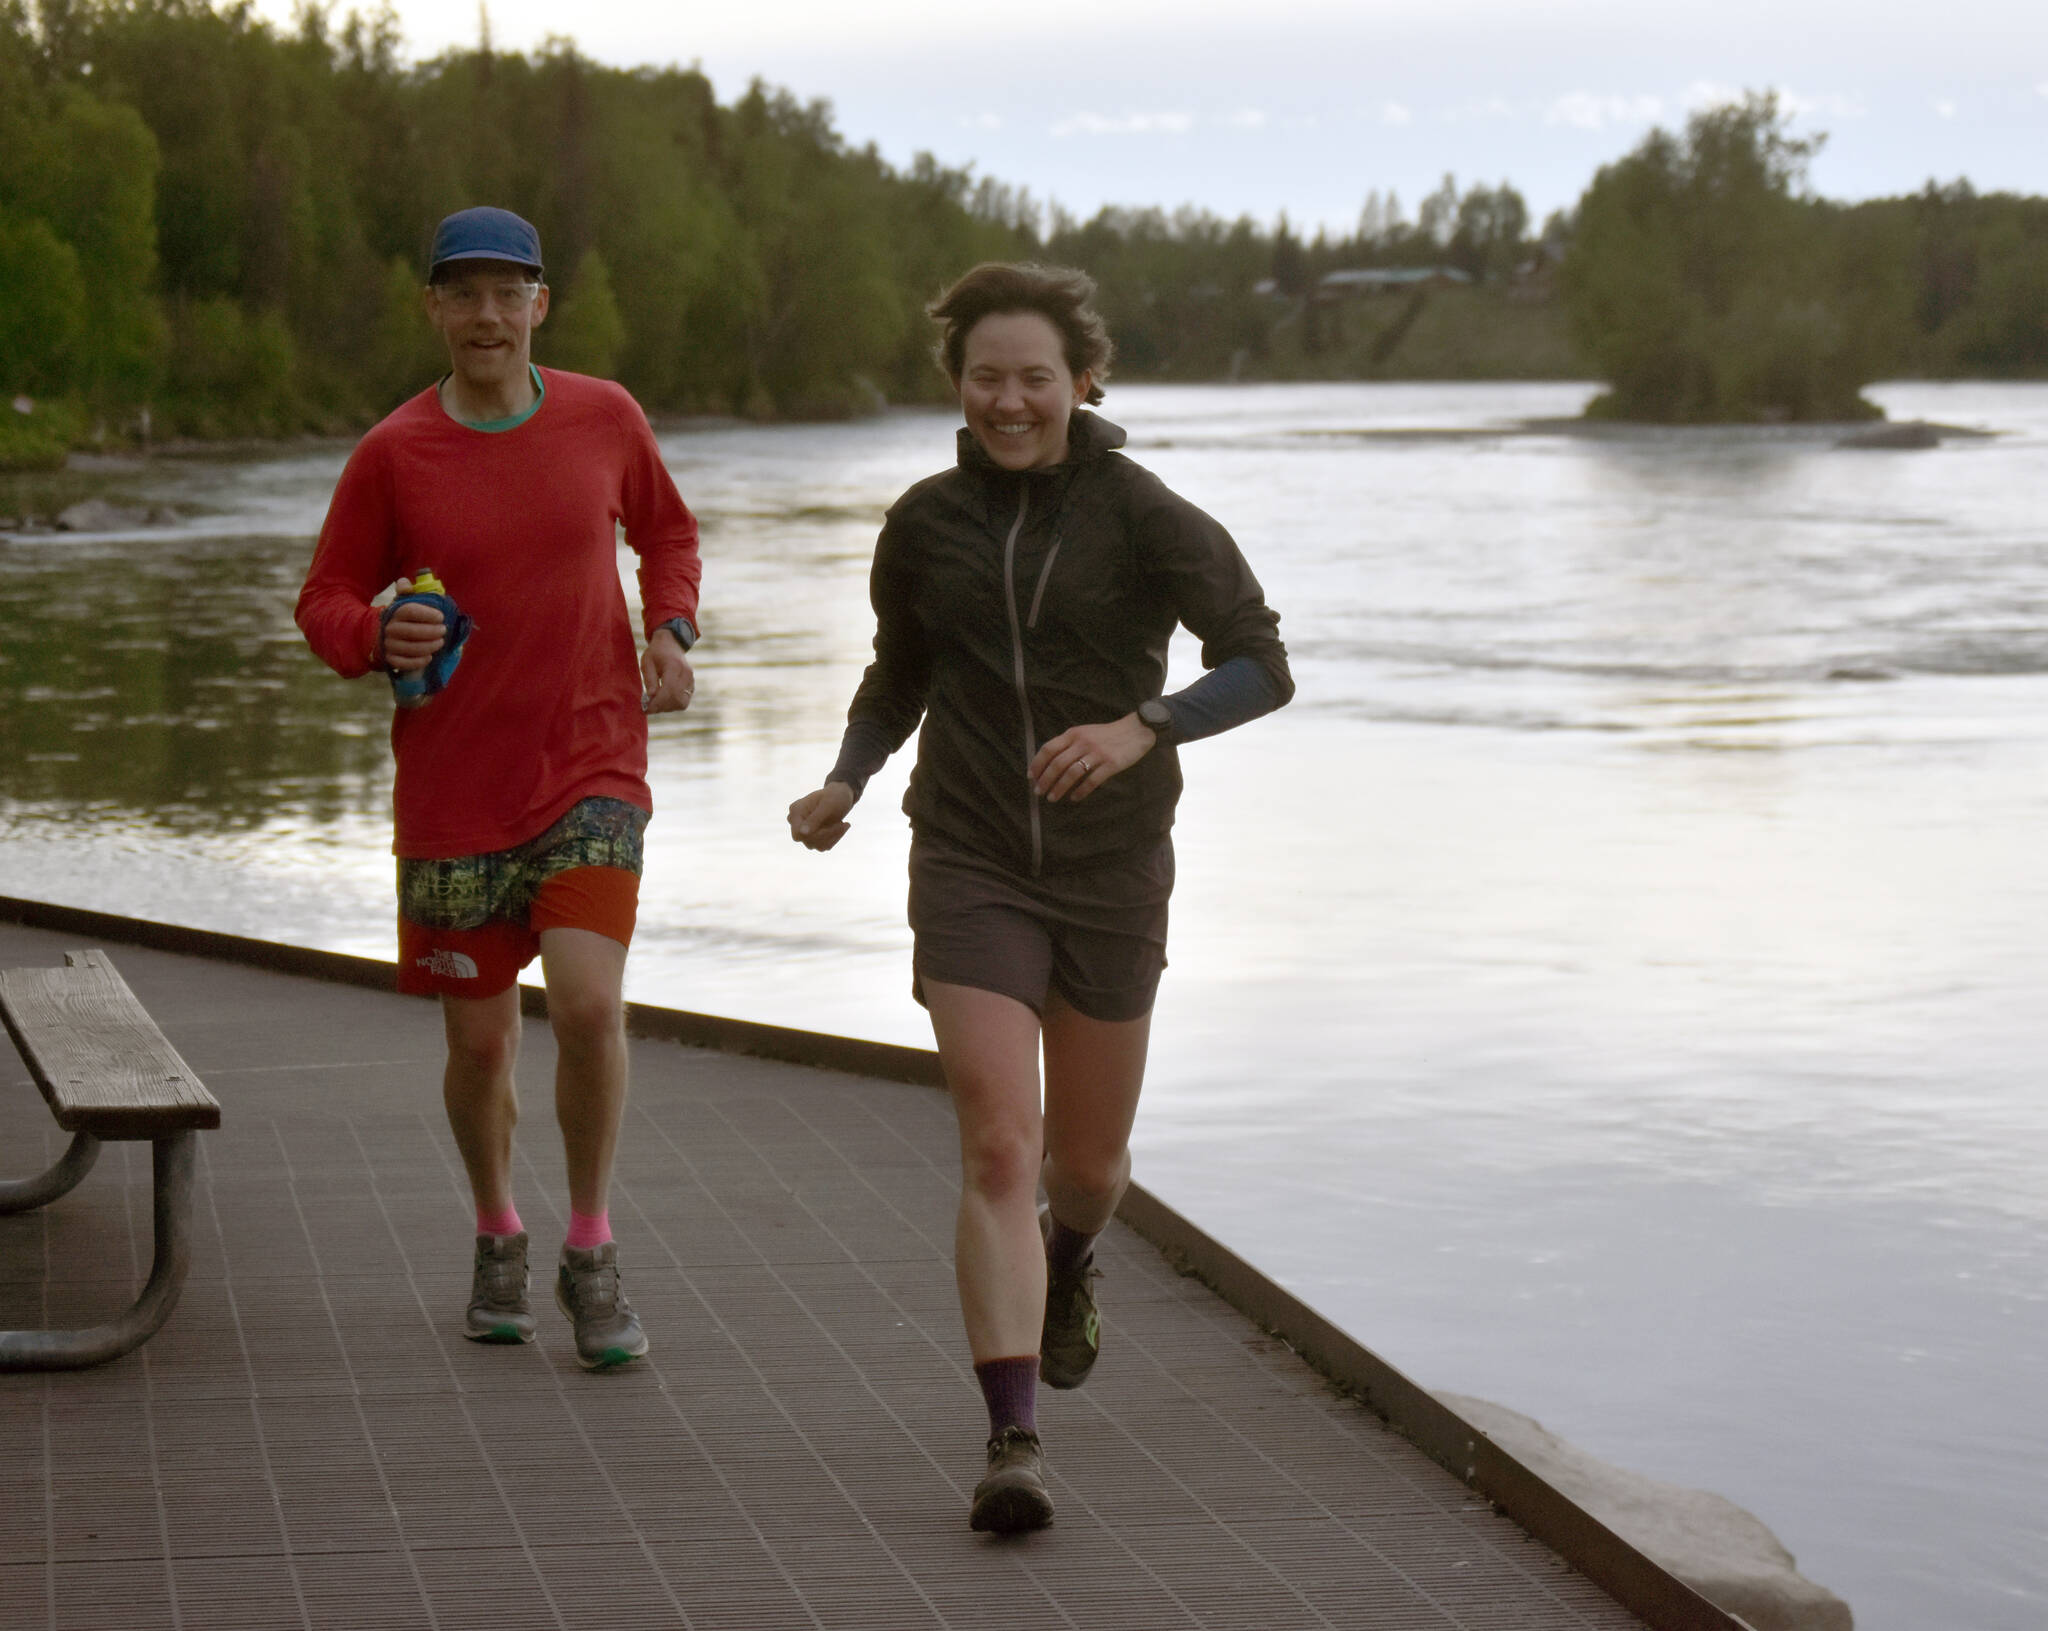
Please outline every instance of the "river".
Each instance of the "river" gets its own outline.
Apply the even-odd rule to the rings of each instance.
[[[1105,406],[1144,463],[1231,525],[1282,612],[1300,696],[1270,720],[1186,750],[1173,940],[1136,1150],[1142,1180],[1424,1384],[1498,1399],[1617,1464],[1723,1494],[1761,1516],[1870,1631],[2038,1631],[2048,1620],[2048,1093],[2048,386],[1892,385],[1874,393],[1893,413],[1998,431],[1915,453],[1848,452],[1803,431],[1528,432],[1522,422],[1577,411],[1581,386],[1114,387]],[[390,955],[387,695],[322,671],[297,642],[290,606],[344,446],[252,457],[161,460],[103,476],[113,495],[170,507],[177,522],[121,535],[0,535],[0,891],[349,951]],[[901,761],[875,779],[841,848],[819,857],[788,842],[781,811],[827,769],[870,633],[864,570],[882,506],[951,455],[945,415],[905,411],[840,427],[696,426],[663,434],[664,453],[705,528],[706,592],[697,706],[654,722],[649,877],[628,994],[655,1003],[921,1044],[930,1038],[908,993]]]

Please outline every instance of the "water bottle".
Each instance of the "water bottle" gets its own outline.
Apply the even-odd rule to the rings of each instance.
[[[412,589],[396,598],[382,615],[385,627],[399,607],[409,604],[427,605],[440,613],[444,623],[444,643],[421,670],[409,672],[392,671],[389,676],[396,705],[404,709],[424,706],[447,685],[461,659],[462,648],[472,629],[471,619],[461,612],[430,568],[425,568],[414,577]]]

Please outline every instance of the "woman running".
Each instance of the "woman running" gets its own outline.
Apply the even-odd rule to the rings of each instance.
[[[928,1010],[961,1132],[962,1188],[956,1230],[956,1273],[968,1342],[990,1417],[986,1472],[972,1496],[971,1527],[1000,1533],[1042,1528],[1053,1520],[1035,1417],[1036,1385],[1079,1387],[1100,1351],[1091,1245],[1122,1199],[1175,871],[1169,832],[1182,785],[1176,748],[1279,708],[1294,691],[1274,611],[1226,530],[1118,451],[1126,434],[1086,407],[1101,401],[1113,349],[1085,273],[1026,264],[981,264],[928,308],[940,327],[938,354],[964,409],[955,466],[912,486],[887,513],[871,571],[875,655],[855,695],[839,757],[824,786],[790,805],[791,836],[816,851],[834,847],[867,780],[924,720],[904,807],[911,820],[909,919],[914,935],[913,992]],[[1165,696],[1169,639],[1180,624],[1202,639],[1203,678]]]

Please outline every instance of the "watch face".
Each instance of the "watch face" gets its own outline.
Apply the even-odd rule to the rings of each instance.
[[[1137,711],[1141,721],[1157,732],[1163,732],[1171,723],[1172,716],[1163,703],[1156,700],[1148,700],[1140,705]]]

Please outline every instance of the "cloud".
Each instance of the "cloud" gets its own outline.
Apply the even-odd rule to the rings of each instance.
[[[1745,95],[1743,88],[1716,81],[1698,80],[1688,87],[1682,98],[1682,104],[1689,113],[1740,103]]]
[[[1405,105],[1399,102],[1389,101],[1383,105],[1380,116],[1381,123],[1391,126],[1407,126],[1413,122],[1413,112]]]
[[[1932,104],[1933,111],[1941,118],[1947,120],[1956,118],[1958,111],[1958,106],[1954,101],[1944,98],[1934,100]]]
[[[1233,127],[1243,129],[1261,129],[1268,123],[1268,116],[1260,109],[1243,109],[1227,117],[1226,123]]]
[[[1051,128],[1055,138],[1079,135],[1184,135],[1195,125],[1192,116],[1181,112],[1135,113],[1112,117],[1089,112],[1074,115],[1060,121]]]
[[[1806,96],[1788,89],[1779,93],[1780,104],[1792,117],[1809,119],[1818,116],[1834,119],[1854,119],[1866,117],[1868,108],[1855,98],[1840,94]]]
[[[1496,120],[1512,118],[1525,111],[1503,97],[1480,98],[1470,99],[1445,108],[1441,115],[1445,122],[1454,124],[1476,120]]]
[[[1577,92],[1562,96],[1553,101],[1544,113],[1544,123],[1597,131],[1613,125],[1638,125],[1652,122],[1662,116],[1665,105],[1660,97],[1647,94],[1597,96],[1589,93]]]
[[[958,123],[965,128],[992,131],[1001,129],[1004,121],[1000,115],[992,112],[984,112],[977,115],[961,118]]]

